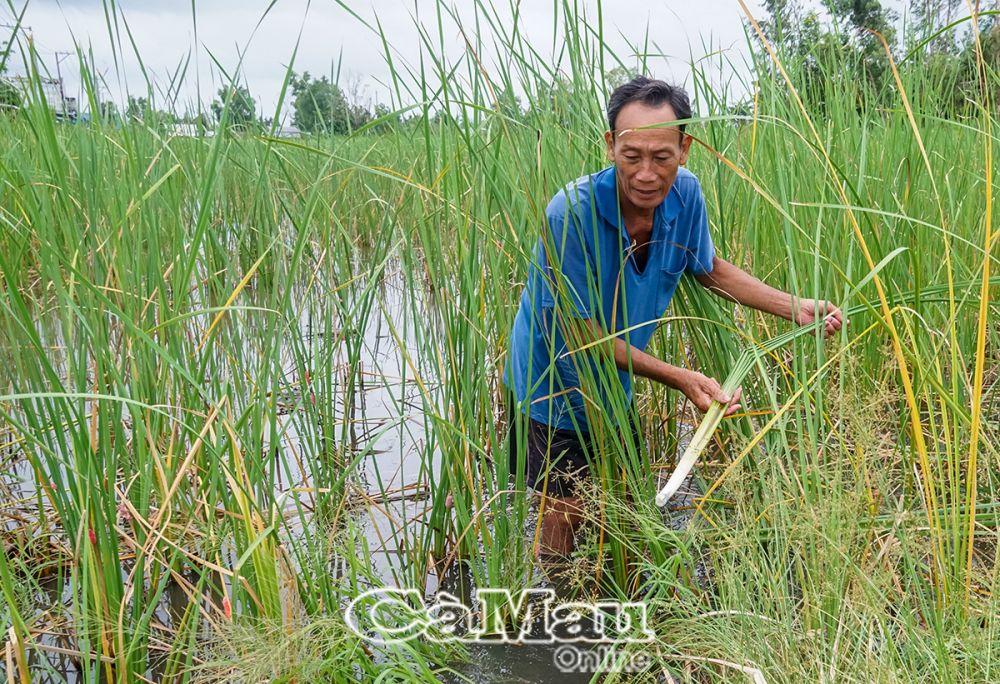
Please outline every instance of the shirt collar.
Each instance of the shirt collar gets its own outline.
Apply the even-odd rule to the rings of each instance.
[[[592,185],[598,212],[603,219],[613,226],[617,228],[628,238],[626,229],[620,219],[616,175],[616,167],[612,165],[594,174]],[[685,204],[675,181],[663,203],[658,206],[654,213],[654,221],[664,224],[672,222],[684,207]]]

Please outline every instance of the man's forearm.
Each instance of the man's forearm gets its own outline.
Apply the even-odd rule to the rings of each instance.
[[[621,338],[609,336],[600,325],[590,319],[571,318],[565,329],[573,339],[567,341],[579,350],[596,347],[593,352],[605,358],[612,356],[618,370],[629,370],[634,374],[679,390],[701,411],[707,411],[714,401],[727,404],[726,415],[730,415],[741,408],[739,401],[741,390],[737,389],[731,396],[724,392],[717,381],[698,372],[671,365],[630,345]]]
[[[630,345],[620,338],[614,338],[614,357],[616,366],[621,370],[631,370],[634,374],[656,382],[661,383],[675,389],[681,389],[683,376],[688,372],[684,369],[670,364],[640,350],[634,346]]]
[[[794,301],[790,294],[769,286],[736,266],[716,256],[713,262],[713,270],[709,273],[695,276],[699,283],[711,291],[731,301],[790,320],[794,320]]]
[[[615,365],[620,370],[631,370],[633,374],[664,384],[675,389],[682,389],[684,377],[689,371],[666,362],[642,351],[618,337],[606,339],[609,335],[592,319],[576,319],[583,344],[597,343],[605,354],[613,354]]]

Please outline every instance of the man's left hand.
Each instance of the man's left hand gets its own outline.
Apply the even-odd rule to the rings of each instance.
[[[795,322],[801,325],[813,325],[817,319],[822,319],[824,336],[828,337],[840,330],[843,324],[843,315],[840,309],[827,300],[802,299],[797,301],[798,309],[795,315]]]

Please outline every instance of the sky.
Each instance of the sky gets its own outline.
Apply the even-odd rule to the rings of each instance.
[[[59,51],[92,50],[94,64],[107,85],[101,96],[123,103],[127,93],[146,95],[143,70],[128,37],[130,32],[146,71],[157,86],[157,100],[163,104],[170,77],[190,55],[190,63],[174,109],[179,112],[194,110],[199,100],[206,107],[225,80],[217,65],[232,72],[243,54],[240,80],[246,83],[265,117],[274,115],[284,75],[294,53],[294,70],[334,76],[339,62],[339,83],[364,104],[390,103],[389,72],[380,38],[363,23],[380,23],[391,44],[394,61],[419,65],[421,24],[437,39],[436,0],[276,0],[267,15],[268,0],[196,0],[193,14],[191,0],[117,0],[118,32],[114,43],[102,0],[28,0],[24,19],[41,59],[55,76]],[[635,46],[648,41],[649,52],[661,55],[650,59],[651,75],[690,86],[690,61],[719,50],[738,72],[747,51],[742,12],[737,0],[604,0],[602,7],[604,35],[610,49],[627,64],[635,63]],[[546,58],[561,48],[555,11],[563,0],[522,0],[518,26],[535,49]],[[447,18],[443,30],[448,57],[460,56],[464,48],[462,34],[474,32],[473,0],[444,0],[459,15],[459,23]],[[80,93],[79,62],[75,55],[62,56],[59,66],[68,96]],[[591,26],[597,26],[598,0],[569,0],[580,5]],[[11,9],[0,3],[0,43],[10,38]],[[501,0],[500,25],[507,31],[514,25],[509,0]],[[489,50],[481,57],[488,72],[493,72],[502,56]],[[759,1],[746,1],[752,12],[759,12]],[[10,72],[24,72],[16,57]],[[13,0],[16,12],[24,6],[24,0]],[[282,118],[291,112],[286,105]]]

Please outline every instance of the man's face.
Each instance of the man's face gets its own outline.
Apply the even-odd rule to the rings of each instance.
[[[651,107],[639,102],[631,102],[622,108],[616,120],[616,130],[605,133],[608,159],[616,165],[619,189],[623,202],[641,210],[653,210],[664,201],[677,175],[679,167],[686,163],[691,140],[690,136],[682,136],[678,127],[667,127],[641,128],[676,120],[675,113],[669,104]]]

